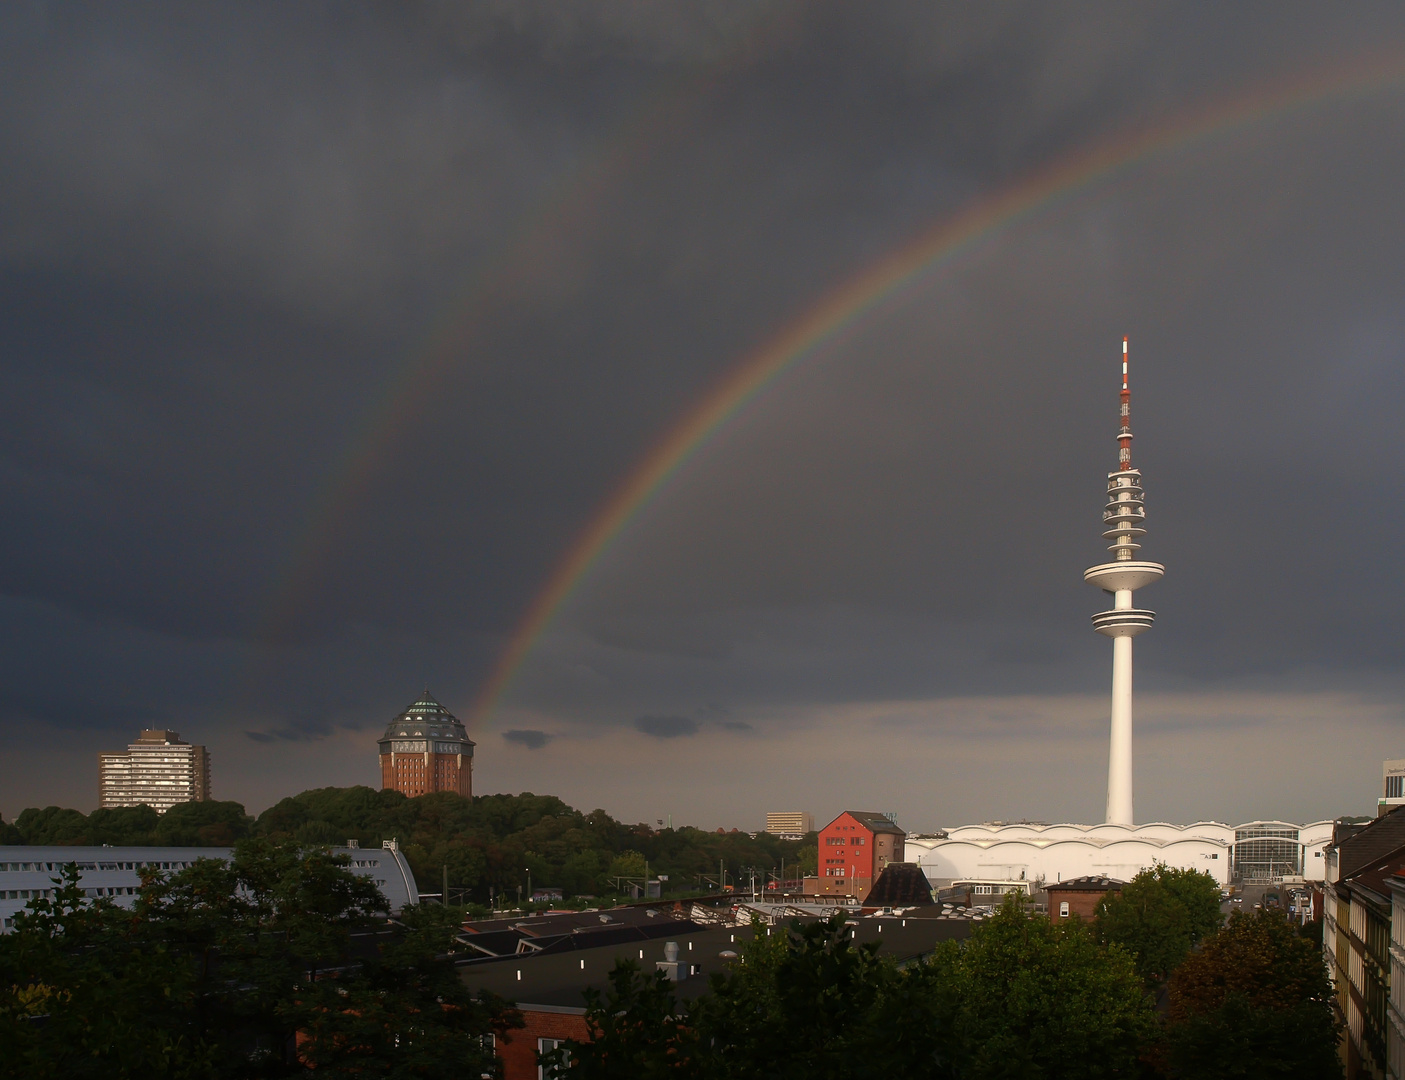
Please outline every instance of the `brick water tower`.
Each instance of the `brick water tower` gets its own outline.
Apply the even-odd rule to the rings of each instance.
[[[411,706],[392,720],[379,742],[382,788],[398,790],[411,797],[439,791],[453,791],[467,798],[471,797],[474,742],[468,738],[464,725],[426,690]]]

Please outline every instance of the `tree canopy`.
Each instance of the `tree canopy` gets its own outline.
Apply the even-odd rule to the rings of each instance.
[[[1341,1064],[1335,1049],[1340,1027],[1332,1006],[1332,994],[1320,945],[1293,925],[1280,911],[1266,909],[1247,914],[1233,913],[1228,925],[1181,964],[1169,981],[1168,1063],[1174,1077],[1296,1077],[1302,1080],[1327,1080],[1341,1076]]]
[[[294,1076],[314,1066],[319,1076],[454,1078],[493,1072],[495,1065],[481,1038],[519,1023],[505,1002],[471,996],[447,955],[453,926],[432,912],[412,910],[393,926],[383,913],[385,901],[369,878],[354,874],[336,857],[289,841],[254,839],[240,843],[231,862],[206,858],[173,875],[147,870],[135,907],[128,912],[105,900],[86,899],[71,865],[52,899],[33,900],[0,941],[0,1037],[6,1068],[29,1078],[196,1078]]]
[[[1121,945],[1133,958],[1138,972],[1150,987],[1161,985],[1197,944],[1218,930],[1221,920],[1219,886],[1210,874],[1158,865],[1140,872],[1118,893],[1110,893],[1100,902],[1094,922],[1097,935],[1103,943]]]
[[[1014,894],[1008,896],[994,918],[980,925],[966,944],[945,943],[932,962],[955,1006],[951,1023],[958,1036],[958,1056],[963,1076],[974,1078],[1020,1077],[1029,1080],[1067,1076],[1105,1078],[1138,1076],[1140,1051],[1155,1029],[1151,1005],[1130,955],[1119,945],[1101,946],[1081,922],[1056,922],[1028,913]]]
[[[555,886],[568,896],[618,894],[617,879],[664,873],[673,890],[714,888],[702,879],[717,880],[720,861],[731,883],[737,882],[741,866],[802,868],[813,875],[817,858],[816,841],[782,841],[766,833],[708,832],[694,828],[663,829],[620,823],[600,809],[584,814],[555,797],[531,794],[464,797],[446,791],[410,799],[397,791],[359,787],[314,789],[283,799],[253,819],[235,802],[181,803],[159,816],[149,806],[95,811],[89,815],[57,807],[24,810],[1,839],[24,844],[155,844],[227,846],[247,836],[290,838],[306,844],[340,845],[353,838],[363,846],[379,846],[384,840],[397,839],[424,891],[437,892],[447,865],[452,889],[464,891],[464,898],[482,903],[492,894],[514,896],[530,874],[533,887]]]
[[[675,1000],[672,986],[657,973],[643,974],[630,962],[615,969],[608,994],[587,995],[592,1044],[568,1043],[546,1062],[574,1080],[614,1080],[637,1076],[694,1080],[809,1079],[819,1076],[841,1080],[967,1080],[1135,1077],[1141,1075],[1140,1055],[1157,1030],[1150,1002],[1128,956],[1119,947],[1103,948],[1083,926],[1053,923],[1010,898],[994,918],[977,927],[967,943],[945,942],[930,959],[900,968],[872,944],[854,945],[843,916],[802,927],[756,929],[735,963],[710,979],[708,992],[687,1006]]]

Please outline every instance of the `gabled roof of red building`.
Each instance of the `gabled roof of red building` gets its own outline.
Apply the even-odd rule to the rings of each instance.
[[[884,814],[851,810],[844,812],[874,833],[890,833],[904,836],[907,834]]]

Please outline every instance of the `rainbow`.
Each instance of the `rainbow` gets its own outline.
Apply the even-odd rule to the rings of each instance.
[[[1157,157],[1302,108],[1378,92],[1405,83],[1405,55],[1396,50],[1384,55],[1359,57],[1299,78],[1268,83],[1180,114],[1157,126],[1125,134],[1050,162],[999,191],[980,198],[826,293],[790,324],[737,363],[646,452],[578,534],[524,612],[474,703],[471,716],[479,725],[487,722],[540,637],[604,552],[690,459],[784,374],[903,289],[1015,225],[1043,213],[1095,185],[1114,179]]]
[[[804,10],[799,7],[770,13],[740,38],[736,49],[645,98],[595,152],[584,157],[529,208],[497,249],[485,255],[452,291],[454,298],[426,327],[389,378],[313,498],[300,528],[276,570],[258,620],[258,640],[277,640],[286,634],[302,601],[318,580],[319,562],[344,528],[359,494],[371,484],[380,464],[432,399],[434,391],[481,326],[521,282],[530,280],[542,264],[551,261],[562,239],[589,227],[595,207],[640,163],[688,126],[695,114],[737,74],[766,54],[768,46],[788,32]]]

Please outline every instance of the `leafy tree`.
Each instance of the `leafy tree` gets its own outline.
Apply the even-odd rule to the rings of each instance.
[[[300,1034],[298,1058],[319,1076],[343,1076],[458,1080],[465,1076],[494,1076],[499,1063],[482,1036],[491,1031],[501,1037],[510,1029],[524,1026],[519,1013],[495,996],[476,997],[463,983],[449,954],[457,926],[438,905],[405,912],[401,931],[353,972],[311,983],[296,998],[283,1001],[279,1012]]]
[[[8,1074],[42,1080],[50,1078],[127,1077],[195,1078],[213,1075],[214,1056],[199,1027],[197,1014],[182,1005],[192,999],[195,975],[180,955],[162,947],[152,948],[109,902],[85,900],[76,867],[65,868],[51,899],[34,900],[15,919],[14,931],[0,938],[0,1041]]]
[[[250,834],[253,821],[237,801],[212,801],[178,803],[159,816],[152,836],[153,842],[159,845],[228,847]]]
[[[1234,913],[1227,926],[1181,964],[1170,980],[1167,1055],[1172,1077],[1294,1077],[1303,1080],[1326,1080],[1342,1076],[1336,1049],[1341,1027],[1332,1008],[1332,995],[1320,947],[1289,923],[1282,912],[1267,909],[1248,914]]]
[[[82,844],[87,842],[87,819],[79,811],[51,806],[41,810],[33,808],[26,809],[20,813],[14,824],[23,838],[21,842],[34,845],[53,844]]]
[[[94,810],[88,817],[85,832],[85,839],[92,844],[131,845],[140,845],[149,843],[157,828],[159,816],[153,808],[145,804],[136,806]]]
[[[902,972],[872,944],[855,946],[842,914],[827,923],[770,930],[754,923],[752,938],[741,946],[739,960],[710,978],[709,992],[686,1009],[675,999],[673,985],[659,973],[642,974],[632,962],[621,962],[612,973],[607,994],[586,992],[592,1042],[570,1042],[543,1060],[573,1080],[623,1080],[634,1077],[727,1080],[764,1076],[781,1080],[813,1080],[817,1075],[838,1080],[917,1080],[952,1076],[944,1049],[948,1037],[940,991],[925,968]]]
[[[609,977],[610,987],[604,995],[590,987],[584,992],[588,1041],[571,1040],[540,1058],[544,1071],[576,1080],[662,1080],[666,1078],[690,1078],[700,1075],[699,1038],[676,999],[672,984],[661,971],[646,976],[632,960],[619,960]]]
[[[250,835],[296,841],[304,845],[342,845],[350,838],[373,848],[390,839],[397,840],[422,889],[436,893],[447,865],[452,890],[465,890],[480,903],[493,895],[514,895],[530,869],[534,886],[559,886],[571,894],[610,894],[609,867],[614,860],[627,855],[632,876],[642,876],[643,864],[668,875],[675,890],[685,891],[706,875],[716,875],[720,860],[734,875],[741,864],[778,868],[803,863],[813,871],[816,841],[783,841],[766,833],[706,832],[694,828],[658,829],[618,822],[600,810],[582,814],[555,797],[529,793],[464,798],[445,791],[411,799],[397,791],[358,787],[313,789],[280,801],[251,822],[237,802],[182,804],[159,816],[147,806],[98,811],[88,815],[55,807],[24,810],[12,829],[0,826],[0,842],[36,844],[168,844],[227,847]]]
[[[779,1078],[929,1076],[941,1058],[934,1040],[944,1033],[940,1027],[929,1028],[918,1046],[895,1046],[889,1004],[903,978],[891,960],[879,954],[877,943],[855,945],[842,913],[826,922],[770,931],[756,923],[738,962],[711,979],[710,994],[699,1002],[693,1017],[709,1048],[710,1074],[719,1078],[748,1078],[762,1075]]]
[[[1160,864],[1137,874],[1119,893],[1109,893],[1099,904],[1094,922],[1097,937],[1104,943],[1121,945],[1135,960],[1137,971],[1151,988],[1162,984],[1198,943],[1217,931],[1221,921],[1219,887],[1211,875],[1193,870],[1171,868]]]
[[[646,874],[647,864],[645,857],[637,851],[630,850],[622,853],[612,860],[605,876],[611,878],[621,877],[642,878]]]
[[[957,1061],[961,1076],[979,1080],[1010,1077],[1031,1080],[1069,1076],[1086,1080],[1138,1076],[1140,1048],[1154,1030],[1153,1010],[1130,957],[1119,945],[1100,947],[1087,928],[1078,922],[1055,923],[1042,916],[1030,915],[1012,893],[993,917],[978,926],[967,943],[944,942],[929,965],[929,979],[951,1002],[950,1022],[958,1040]]]
[[[368,878],[350,872],[341,858],[285,840],[253,839],[239,844],[231,861],[202,859],[177,874],[147,870],[133,911],[84,898],[72,867],[52,900],[34,900],[0,942],[0,1044],[25,1077],[228,1077],[301,1075],[313,1064],[319,1076],[460,1076],[467,1064],[478,1073],[495,1069],[481,1043],[482,1035],[520,1022],[501,1000],[473,998],[455,974],[450,956],[454,927],[443,910],[409,910],[397,925],[386,921],[384,899]]]

